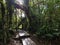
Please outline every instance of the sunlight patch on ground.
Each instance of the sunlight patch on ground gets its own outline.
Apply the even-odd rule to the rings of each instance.
[[[22,39],[23,45],[36,45],[36,43],[29,38],[24,38],[26,39]]]

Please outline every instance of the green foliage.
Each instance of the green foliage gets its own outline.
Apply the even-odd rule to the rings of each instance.
[[[34,3],[32,0],[31,3],[33,3],[33,4],[30,4],[30,15],[31,15],[31,22],[30,22],[30,31],[35,33],[36,35],[38,35],[39,37],[45,38],[45,37],[48,37],[51,38],[51,37],[57,37],[57,36],[60,36],[60,0],[50,0],[49,2],[48,0],[45,1],[40,1],[41,2],[37,1]],[[37,4],[36,2],[38,2]],[[36,4],[35,3],[36,3]],[[32,6],[31,6],[32,5]]]
[[[20,9],[15,8],[13,4],[12,6],[9,2],[9,0],[8,0],[5,2],[2,0],[0,0],[0,31],[3,30],[1,31],[5,34],[1,34],[2,38],[4,35],[6,40],[6,38],[11,36],[9,32],[7,31],[10,30],[22,29],[22,24],[24,29],[25,28],[27,30],[29,26],[27,26],[29,21],[28,17],[26,16],[24,17],[24,15],[26,15],[25,13],[26,12]],[[1,5],[1,3],[2,3],[2,4]],[[23,20],[23,21],[22,22],[22,20]],[[23,16],[22,16],[22,15],[23,15]]]
[[[0,0],[0,2],[2,2],[3,3],[3,8],[1,9],[1,7],[0,7],[0,40],[4,35],[7,32],[8,35],[10,36],[9,32],[8,31],[10,28],[12,30],[17,27],[17,28],[22,28],[22,25],[23,25],[23,28],[24,28],[30,32],[32,32],[33,34],[36,34],[38,37],[42,37],[42,38],[48,37],[49,38],[60,36],[60,0],[30,0],[29,5],[30,7],[29,7],[29,15],[30,15],[30,18],[29,18],[26,16],[26,18],[21,18],[22,13],[24,13],[24,11],[20,10],[19,11],[22,12],[18,14],[17,11],[18,9],[15,9],[13,5],[10,5],[10,7],[8,7],[8,3],[4,4],[2,0]],[[3,29],[1,29],[2,27],[1,26],[3,26]],[[5,31],[5,33],[4,34],[2,34]],[[23,21],[21,19],[23,19]],[[2,25],[4,23],[4,25]],[[2,32],[1,30],[3,30]],[[16,11],[14,12],[14,11]],[[2,16],[2,15],[4,15]],[[19,16],[20,15],[20,17]],[[27,19],[25,20],[25,19]],[[29,25],[27,26],[27,25]],[[4,8],[5,8],[5,9]],[[20,23],[21,23],[21,24]],[[29,28],[29,29],[28,29]],[[3,30],[4,29],[4,30]],[[6,36],[6,35],[5,36]]]

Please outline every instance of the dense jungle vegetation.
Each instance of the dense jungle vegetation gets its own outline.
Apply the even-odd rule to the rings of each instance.
[[[46,38],[51,39],[55,37],[60,37],[60,0],[29,0],[29,5],[28,8],[29,6],[28,12],[28,16],[27,14],[26,18],[22,19],[24,21],[21,21],[21,17],[19,17],[19,14],[21,15],[23,13],[19,13],[18,15],[18,12],[15,12],[19,9],[14,8],[14,6],[10,4],[9,5],[9,0],[7,0],[7,3],[2,0],[0,0],[0,40],[3,39],[2,41],[5,40],[11,36],[11,35],[8,30],[22,29],[22,25],[23,25],[23,29],[24,29],[29,32],[29,33],[34,34],[39,38]],[[20,11],[24,13],[23,9],[22,11],[21,9]]]
[[[30,3],[30,13],[31,17],[30,26],[30,30],[28,31],[32,31],[31,32],[36,34],[38,37],[47,38],[51,38],[60,36],[60,0],[36,0],[31,2]]]

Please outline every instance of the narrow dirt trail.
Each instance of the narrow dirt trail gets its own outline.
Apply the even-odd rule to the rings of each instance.
[[[32,37],[29,38],[23,39],[22,38],[22,43],[18,40],[13,40],[12,38],[8,45],[22,45],[23,42],[23,45],[40,45],[38,40]]]
[[[17,34],[20,34],[15,36],[18,37],[19,37],[19,35],[22,36],[23,34],[23,38],[19,39],[21,38],[18,39],[18,38],[16,40],[12,39],[10,39],[10,41],[8,45],[40,45],[39,41],[37,40],[38,39],[33,36],[29,36],[28,38],[28,35],[29,34],[24,31],[21,31]],[[26,35],[27,35],[27,37],[25,37]]]

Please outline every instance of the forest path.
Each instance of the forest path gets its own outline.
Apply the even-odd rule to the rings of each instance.
[[[34,36],[30,36],[30,37],[28,35],[31,35],[24,31],[20,31],[18,34],[21,36],[21,40],[20,37],[19,38],[18,40],[11,39],[11,42],[9,43],[9,45],[40,45],[39,41],[37,40],[37,38],[35,38]],[[18,35],[16,35],[18,37]],[[24,37],[22,38],[22,37]],[[26,36],[27,35],[27,36]]]

